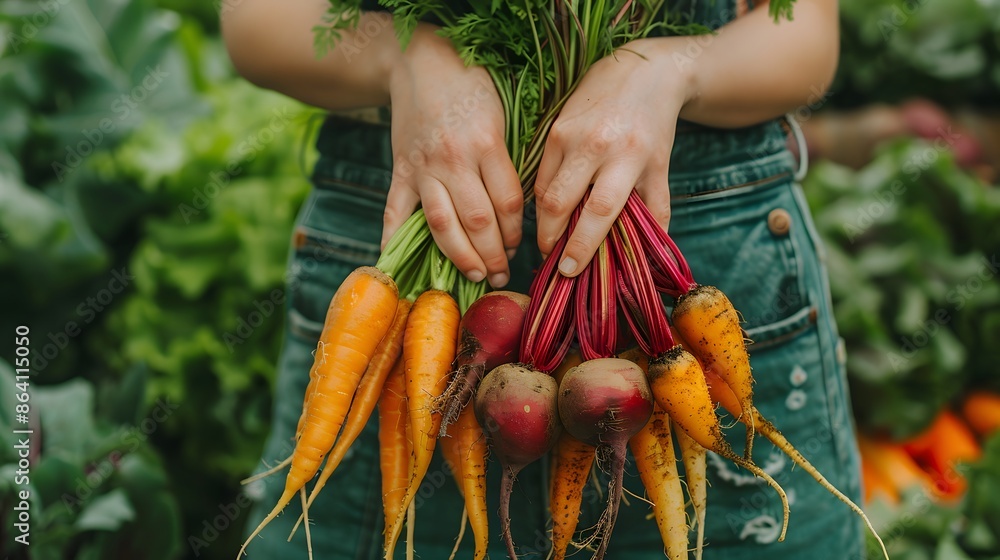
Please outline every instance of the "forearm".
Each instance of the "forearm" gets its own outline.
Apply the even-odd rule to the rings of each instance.
[[[313,42],[313,27],[320,24],[329,3],[325,0],[282,2],[275,0],[244,0],[238,6],[222,11],[221,22],[224,39],[235,67],[248,80],[262,87],[275,90],[309,104],[331,110],[336,110],[385,105],[389,103],[389,84],[391,72],[403,55],[394,33],[390,15],[386,13],[363,13],[357,30],[344,30],[336,47],[324,57],[318,59]],[[418,42],[426,35],[435,36],[423,27],[413,41]]]
[[[685,101],[680,113],[681,118],[704,125],[727,128],[744,127],[771,119],[804,105],[818,102],[829,87],[836,68],[839,48],[837,0],[799,0],[795,5],[794,20],[774,23],[764,5],[723,27],[714,36],[654,38],[645,40],[641,53],[657,66],[655,70],[680,81]]]

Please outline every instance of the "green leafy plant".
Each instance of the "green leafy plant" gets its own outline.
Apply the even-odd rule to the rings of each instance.
[[[816,166],[804,184],[826,245],[836,317],[848,349],[848,366],[856,415],[862,428],[904,438],[925,427],[941,407],[961,394],[969,385],[995,385],[995,342],[1000,336],[1000,233],[994,225],[1000,222],[1000,190],[984,184],[959,168],[945,148],[913,140],[901,140],[886,147],[871,164],[857,172],[825,162]]]
[[[162,463],[146,439],[180,406],[170,401],[161,401],[149,412],[144,406],[147,372],[141,365],[131,369],[121,383],[106,383],[99,387],[81,379],[32,389],[30,425],[15,424],[12,392],[5,393],[0,425],[4,445],[0,455],[0,502],[5,503],[0,530],[11,537],[22,533],[14,527],[13,506],[19,502],[21,490],[30,492],[30,548],[17,543],[5,537],[3,553],[13,558],[31,558],[37,560],[65,558],[96,559],[104,558],[171,559],[179,556],[181,523],[178,504],[172,493]],[[15,447],[23,436],[12,433],[14,429],[32,428],[29,444],[31,465],[23,479],[13,475],[19,468]],[[11,366],[0,360],[0,382],[11,388],[15,382]]]
[[[842,53],[832,102],[839,105],[854,105],[876,101],[896,102],[917,94],[950,105],[972,104],[993,107],[1000,89],[1000,45],[995,41],[1000,29],[1000,4],[970,0],[938,2],[922,0],[842,0],[840,4]]]

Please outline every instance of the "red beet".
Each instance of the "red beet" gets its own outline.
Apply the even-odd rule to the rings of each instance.
[[[489,438],[492,452],[496,455],[502,466],[500,518],[503,537],[511,560],[516,560],[510,529],[509,503],[514,478],[523,467],[544,456],[555,443],[561,430],[557,405],[557,383],[551,376],[514,364],[506,364],[493,369],[484,377],[477,390],[474,404],[477,417]]]
[[[652,414],[653,398],[644,373],[634,362],[616,358],[601,358],[585,362],[571,369],[561,381],[558,392],[559,415],[566,430],[579,440],[597,446],[598,457],[609,457],[611,479],[609,483],[608,504],[594,534],[600,541],[593,558],[603,559],[613,528],[621,499],[623,474],[628,440],[642,429]]]
[[[440,436],[444,436],[449,425],[456,420],[464,407],[468,404],[485,372],[504,364],[517,362],[526,312],[530,300],[526,295],[509,291],[497,291],[485,294],[474,302],[465,313],[461,321],[459,346],[453,366],[452,378],[447,388],[436,403],[442,417]]]

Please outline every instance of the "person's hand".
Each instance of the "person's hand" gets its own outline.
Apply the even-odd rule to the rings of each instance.
[[[670,214],[670,201],[667,175],[678,115],[687,98],[687,85],[667,57],[655,56],[656,39],[643,39],[631,43],[593,65],[565,105],[552,127],[545,146],[535,186],[539,247],[544,256],[549,254],[566,228],[571,214],[590,189],[590,193],[577,224],[562,254],[559,269],[564,275],[575,276],[588,264],[611,228],[632,190],[636,190],[659,223],[666,229]]]
[[[393,68],[389,88],[392,111],[393,174],[385,208],[382,248],[420,203],[424,209],[432,235],[443,252],[465,276],[474,282],[488,277],[491,285],[500,288],[509,281],[508,261],[521,239],[523,197],[519,179],[504,144],[505,121],[501,101],[487,72],[480,67],[466,67],[448,40],[435,35],[431,29],[421,26]]]

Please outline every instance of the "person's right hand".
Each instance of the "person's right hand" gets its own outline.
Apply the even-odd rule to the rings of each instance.
[[[421,24],[392,70],[389,86],[392,114],[391,134],[394,166],[384,217],[382,247],[421,203],[433,237],[442,251],[468,279],[478,282],[486,277],[495,289],[506,285],[509,280],[508,260],[521,240],[523,199],[519,179],[505,147],[504,136],[505,121],[502,104],[488,73],[480,67],[466,67],[449,40],[435,35],[432,27]]]

